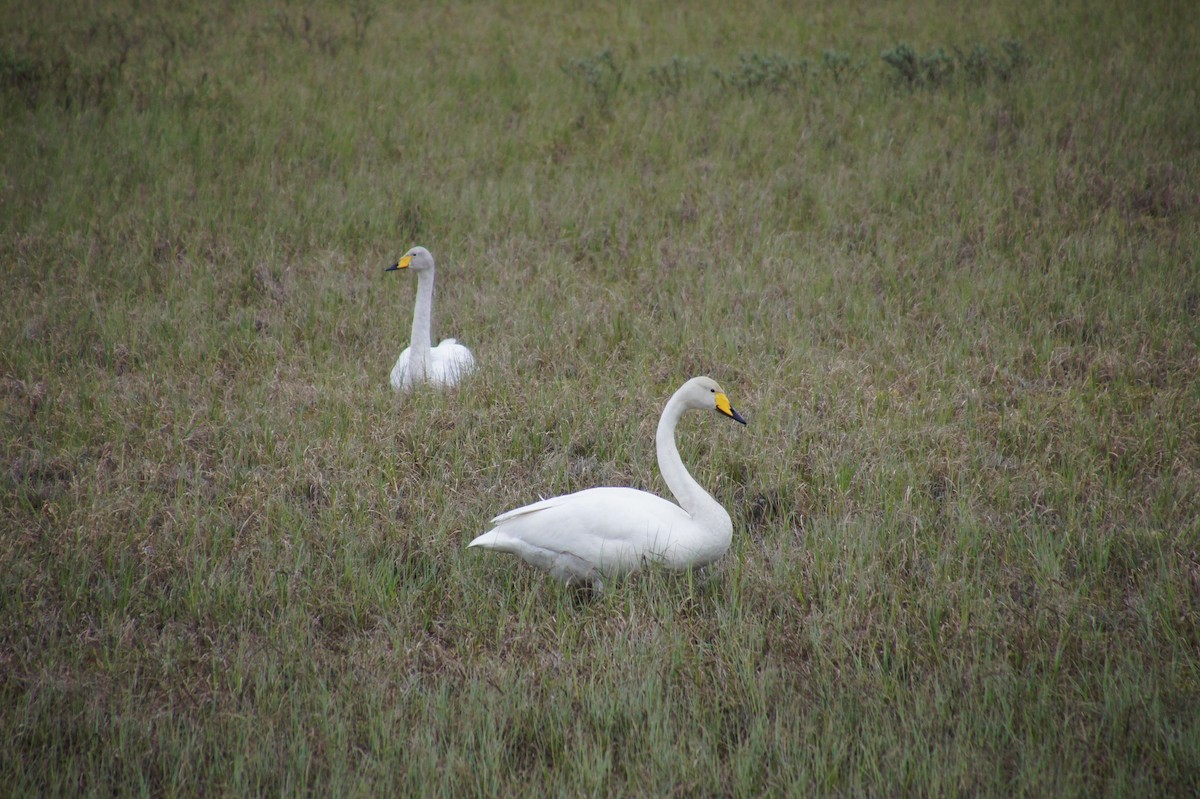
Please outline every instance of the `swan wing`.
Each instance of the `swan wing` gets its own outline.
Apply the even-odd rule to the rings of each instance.
[[[411,352],[411,348],[405,348],[397,359],[390,376],[390,384],[394,390],[399,391],[405,387],[409,361]]]
[[[474,371],[475,363],[473,356],[469,349],[452,339],[446,339],[430,351],[431,355],[429,366],[426,372],[426,380],[436,385],[453,386],[462,378]],[[399,391],[407,388],[410,382],[408,371],[411,355],[411,346],[401,353],[391,373],[390,382],[393,389]]]
[[[677,505],[650,493],[628,488],[607,487],[591,489],[534,503],[502,514],[493,520],[494,528],[476,538],[468,545],[510,552],[563,578],[593,579],[596,574],[617,575],[634,571],[645,561],[661,561],[672,567],[678,559],[674,553],[695,527],[692,518]]]
[[[431,361],[429,373],[429,379],[433,382],[446,385],[452,385],[473,371],[475,367],[475,360],[470,350],[452,338],[444,339],[437,347],[431,349]]]

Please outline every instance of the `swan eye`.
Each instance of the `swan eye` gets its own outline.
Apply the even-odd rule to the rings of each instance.
[[[715,395],[715,389],[711,388],[710,389],[710,393],[714,393]]]

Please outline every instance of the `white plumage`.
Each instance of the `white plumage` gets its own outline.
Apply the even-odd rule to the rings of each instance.
[[[475,361],[469,349],[452,338],[445,339],[435,347],[431,346],[432,309],[435,271],[434,259],[426,248],[418,246],[411,249],[386,271],[410,268],[417,274],[418,281],[410,344],[400,355],[391,373],[390,384],[395,391],[405,391],[420,383],[429,383],[439,386],[453,386],[474,369]]]
[[[659,468],[678,505],[648,492],[622,487],[593,488],[523,506],[493,518],[493,529],[475,538],[469,545],[511,553],[567,582],[602,585],[602,578],[622,576],[637,570],[645,563],[658,563],[671,570],[680,571],[713,563],[730,547],[733,526],[727,511],[692,478],[681,461],[674,439],[674,430],[683,412],[690,409],[715,410],[745,425],[718,384],[708,377],[696,377],[684,384],[667,402],[657,427],[656,444]]]

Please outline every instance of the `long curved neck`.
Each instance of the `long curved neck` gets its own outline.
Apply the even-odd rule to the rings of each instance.
[[[423,379],[427,373],[431,357],[431,339],[432,309],[434,289],[434,269],[430,268],[417,273],[417,288],[411,335],[409,368],[411,376],[418,380]]]
[[[665,481],[682,508],[697,521],[710,521],[726,526],[730,524],[728,515],[722,506],[695,481],[685,467],[679,455],[675,441],[675,427],[686,408],[679,391],[668,402],[659,421],[656,434],[656,445],[659,468]]]

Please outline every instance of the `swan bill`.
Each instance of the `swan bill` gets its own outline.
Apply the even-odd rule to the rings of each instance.
[[[410,266],[412,259],[412,255],[406,255],[397,262],[397,263],[385,269],[385,271],[394,271],[400,269],[408,268]]]
[[[718,393],[715,398],[716,408],[719,412],[727,416],[744,425],[748,425],[746,421],[732,406],[726,394],[722,393]]]

